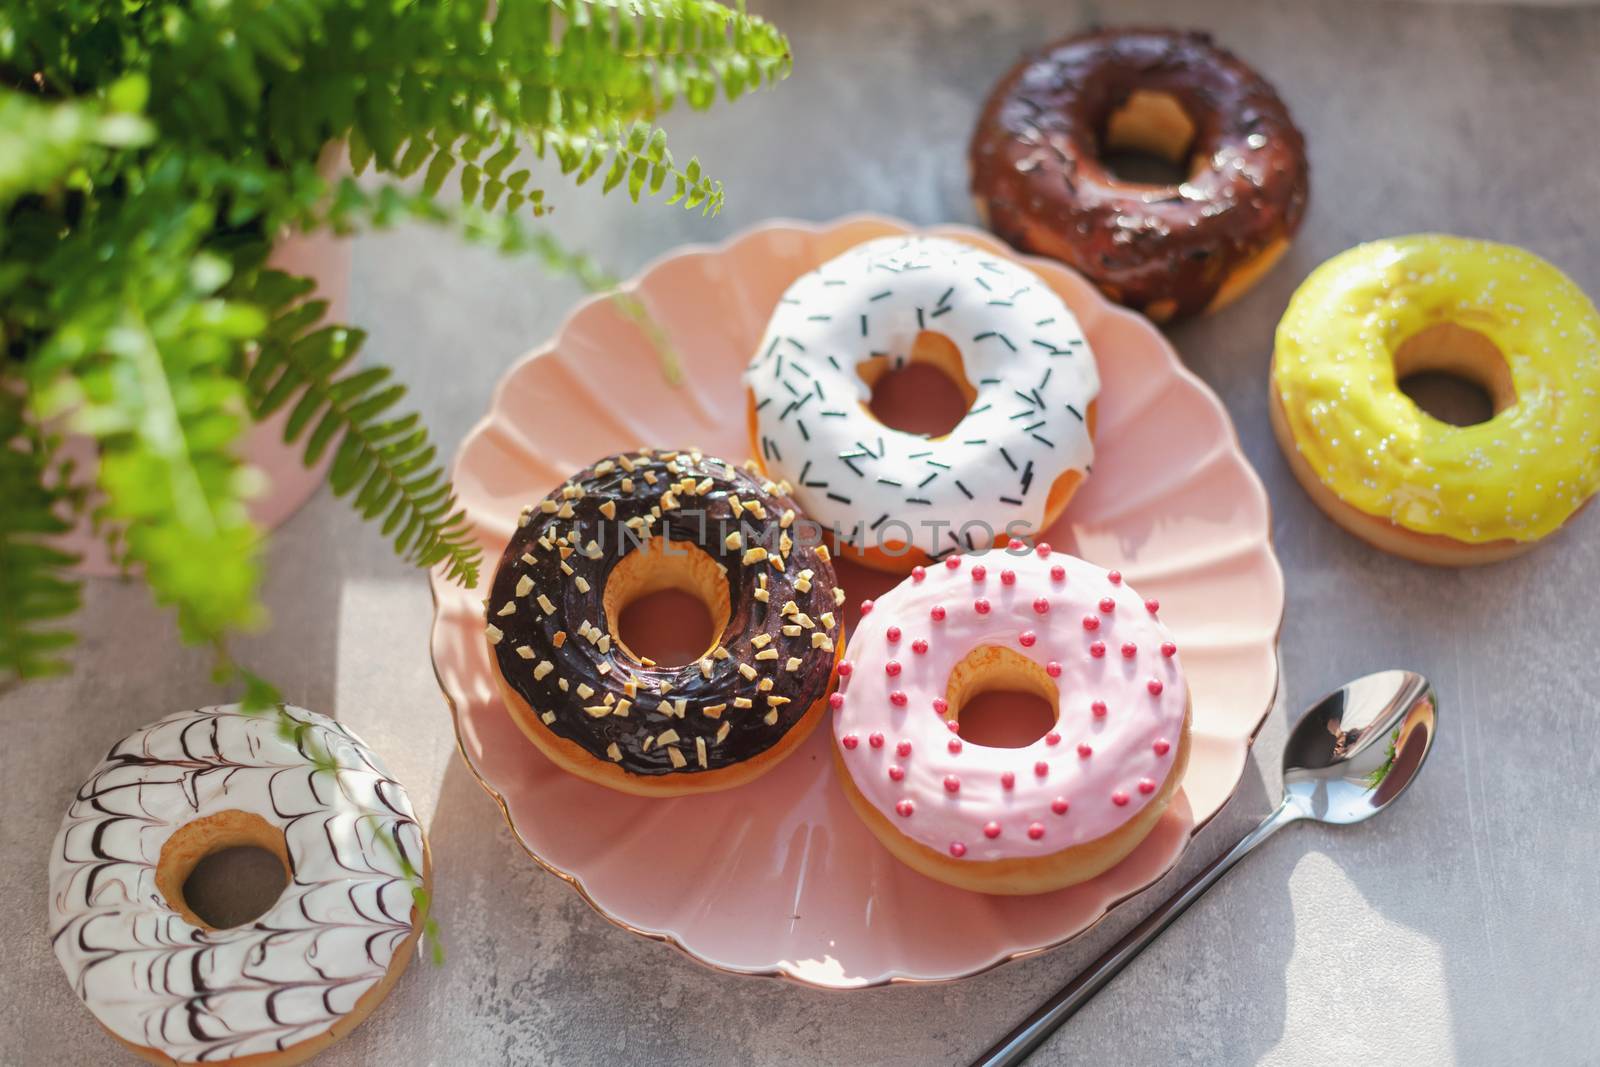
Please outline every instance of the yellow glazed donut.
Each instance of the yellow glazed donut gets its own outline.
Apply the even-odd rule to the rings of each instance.
[[[1365,243],[1322,264],[1298,289],[1277,329],[1271,379],[1272,423],[1292,470],[1316,502],[1340,525],[1380,548],[1417,561],[1446,565],[1483,564],[1517,555],[1556,530],[1584,505],[1600,483],[1600,314],[1574,283],[1544,259],[1512,246],[1442,235],[1418,235]],[[1400,379],[1424,371],[1444,372],[1481,384],[1493,403],[1494,416],[1477,425],[1453,426],[1425,413],[1397,387]]]

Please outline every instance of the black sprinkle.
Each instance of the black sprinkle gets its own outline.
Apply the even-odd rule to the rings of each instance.
[[[897,480],[881,477],[877,477],[877,483],[887,485],[894,487],[903,487],[903,483]]]
[[[869,296],[869,301],[874,302],[892,295],[892,290],[885,290],[870,297]]]
[[[1033,472],[1034,462],[1029,460],[1023,472],[1022,478],[1021,489],[1024,496],[1028,493],[1033,477]]]
[[[970,409],[967,415],[975,415],[989,410],[993,405],[989,403],[986,403],[980,406]]]
[[[812,465],[812,461],[808,459],[804,463],[800,472],[797,480],[804,484],[807,475]]]
[[[808,315],[806,321],[825,322],[831,321],[831,315],[823,314]]]
[[[1039,390],[1037,386],[1032,392],[1033,398],[1042,410],[1046,405],[1042,398],[1039,394]]]
[[[825,400],[825,396],[822,384],[820,380],[814,380],[814,389],[819,401]]]
[[[788,337],[784,339],[799,351],[804,352],[805,348],[802,343],[792,337]]]
[[[775,380],[781,378],[783,367],[783,358],[782,354],[779,354],[775,363],[774,375],[773,376]]]
[[[951,469],[950,465],[930,459],[926,460],[928,465],[944,470],[949,470]]]
[[[799,363],[790,363],[791,369],[799,373],[808,378],[812,378],[813,377],[812,373]]]
[[[1053,316],[1036,321],[1034,325],[1037,326],[1042,326],[1051,324],[1056,321]]]
[[[912,453],[907,457],[913,459],[922,458],[933,455],[933,451],[922,451],[920,452]]]
[[[809,441],[809,433],[803,420],[797,419],[797,426],[804,441]]]
[[[1024,427],[1023,428],[1023,432],[1031,432],[1045,425],[1046,425],[1046,420],[1041,420]]]
[[[1031,407],[1024,409],[1009,416],[1008,419],[1013,421],[1018,419],[1031,418],[1036,414],[1035,410]]]
[[[1035,393],[1045,388],[1047,385],[1053,372],[1053,367],[1047,367],[1045,374],[1039,385],[1035,388]]]
[[[834,410],[823,410],[820,414],[825,417],[847,417],[847,412]]]
[[[1049,440],[1036,433],[1029,435],[1044,444],[1048,447],[1053,448],[1056,446]]]
[[[765,397],[754,406],[758,411],[762,409],[772,402],[772,397]]]
[[[966,445],[983,445],[987,443],[987,438],[976,438],[974,439],[968,439],[961,442]]]
[[[781,384],[789,391],[791,395],[798,396],[799,394],[799,390],[789,382],[785,380]]]
[[[994,331],[986,331],[974,336],[973,341],[978,342],[997,335]]]
[[[931,318],[936,318],[953,309],[947,306],[946,306],[937,308],[927,317]]]
[[[921,307],[917,307],[917,317],[919,329],[925,329],[924,311]]]
[[[1032,407],[1034,404],[1034,398],[1028,394],[1017,390],[1013,390],[1014,394]]]
[[[845,280],[837,279],[823,280],[823,285],[828,286],[841,286],[847,284]]]
[[[925,487],[939,476],[939,472],[935,471],[927,476],[925,479],[918,483],[917,488],[923,488]]]
[[[975,282],[986,291],[992,291],[989,285],[980,277],[975,277]]]
[[[826,358],[831,365],[836,369],[842,369],[835,356],[829,354]]]
[[[842,462],[855,474],[859,477],[864,477],[863,473],[855,464],[852,459],[841,456]]]
[[[828,498],[849,506],[852,502],[851,499],[838,493],[830,492],[826,494]]]
[[[774,337],[769,347],[763,355],[763,359],[770,358],[782,338]]]
[[[979,384],[991,385],[1000,384],[1001,380],[998,378],[981,378]]]
[[[871,524],[870,529],[875,530],[890,518],[889,513],[884,513],[876,520]]]
[[[1005,448],[1002,445],[999,449],[999,452],[1006,461],[1013,471],[1019,470],[1016,465]]]
[[[1020,499],[1007,496],[1002,496],[998,499],[1004,503],[1015,506],[1021,506],[1024,502]]]
[[[868,319],[867,315],[863,314],[860,317],[861,336],[865,337],[868,333]]]
[[[973,494],[968,490],[960,480],[956,480],[955,484],[969,500],[974,498]]]
[[[1071,404],[1069,403],[1065,405],[1066,409],[1079,419],[1080,422],[1084,421],[1084,416]]]
[[[1012,301],[1008,300],[991,300],[987,302],[988,306],[1012,307],[1013,305]]]
[[[825,481],[809,481],[801,483],[806,487],[811,488],[828,488],[829,483]]]
[[[911,504],[931,505],[932,501],[927,499],[915,497],[906,498],[906,503]]]

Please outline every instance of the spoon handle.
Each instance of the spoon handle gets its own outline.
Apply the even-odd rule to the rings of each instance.
[[[1283,826],[1304,816],[1285,801],[1266,819],[1145,918],[1106,953],[973,1063],[972,1067],[1016,1067],[1139,954],[1243,857]]]

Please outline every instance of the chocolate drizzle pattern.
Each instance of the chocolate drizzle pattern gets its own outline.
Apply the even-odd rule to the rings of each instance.
[[[739,763],[775,745],[827,691],[843,630],[842,596],[825,545],[796,543],[798,510],[785,483],[775,483],[696,451],[645,451],[612,456],[578,473],[541,502],[526,508],[498,566],[486,606],[486,631],[502,677],[552,733],[637,775],[694,774]],[[620,559],[656,537],[697,547],[720,565],[729,583],[729,620],[706,657],[680,667],[637,660],[615,642],[615,620],[608,617],[603,597],[607,581]]]
[[[278,714],[251,714],[228,705],[176,713],[118,741],[74,798],[57,836],[50,864],[49,927],[52,943],[74,989],[104,1026],[121,1038],[183,1062],[217,1062],[284,1050],[326,1032],[383,978],[413,929],[413,883],[404,870],[424,867],[423,837],[407,796],[369,749],[340,723],[301,708],[283,709],[301,728],[285,738]],[[222,931],[195,926],[174,909],[157,886],[156,869],[164,843],[190,821],[226,811],[252,812],[284,832],[293,878],[273,906],[253,922]],[[333,758],[338,771],[316,767],[313,753]]]
[[[1063,40],[1025,57],[995,86],[971,141],[972,189],[995,232],[1018,248],[1058,257],[1096,282],[1109,297],[1160,319],[1198,313],[1209,307],[1230,274],[1299,228],[1309,196],[1309,169],[1302,135],[1270,83],[1201,32],[1120,29],[1098,31]],[[1197,164],[1186,181],[1170,187],[1121,182],[1102,164],[1100,142],[1110,116],[1138,90],[1171,96],[1196,127],[1188,155]]]

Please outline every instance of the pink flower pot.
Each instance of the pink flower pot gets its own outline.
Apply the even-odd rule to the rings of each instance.
[[[302,464],[303,445],[288,445],[283,442],[283,427],[289,411],[287,407],[272,418],[247,428],[238,444],[240,457],[263,475],[267,487],[248,503],[252,519],[266,531],[287,520],[322,485],[332,450],[311,470]],[[325,232],[309,234],[292,233],[277,244],[269,260],[274,267],[315,280],[317,296],[329,302],[328,321],[343,321],[347,312],[350,274],[350,250],[348,242]],[[88,576],[113,576],[122,572],[108,551],[104,537],[96,534],[86,516],[70,531],[55,540],[57,547],[80,556],[76,571]],[[72,434],[63,443],[61,456],[74,462],[78,480],[92,484],[97,466],[96,445],[90,437]]]

